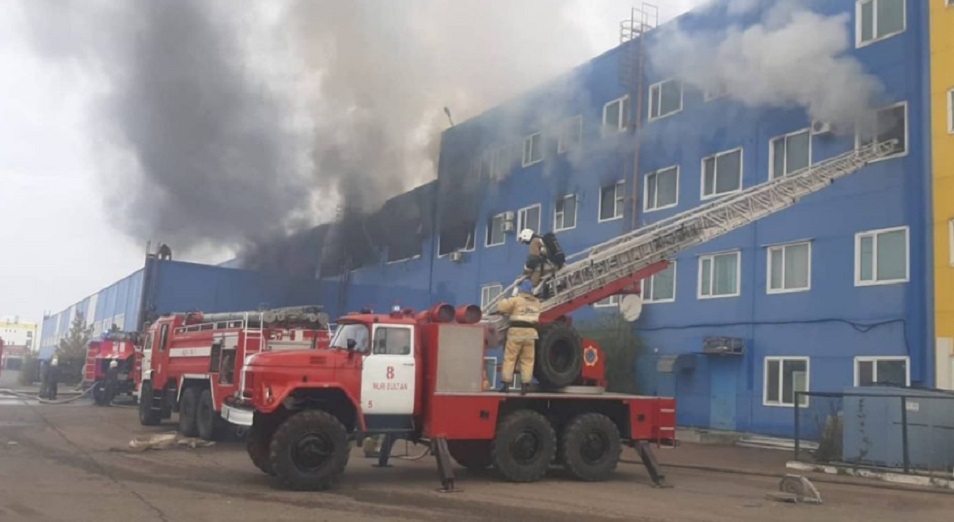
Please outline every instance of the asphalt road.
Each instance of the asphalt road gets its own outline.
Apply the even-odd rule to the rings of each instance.
[[[395,459],[391,468],[378,469],[357,450],[338,489],[323,493],[296,493],[275,489],[268,477],[252,466],[241,442],[228,442],[205,448],[129,452],[127,446],[132,437],[175,430],[170,424],[157,428],[139,427],[134,407],[98,408],[84,400],[65,405],[0,403],[0,521],[106,521],[375,520],[545,520],[549,522],[590,520],[671,521],[731,520],[756,521],[890,520],[949,521],[954,511],[954,495],[886,489],[846,484],[816,483],[825,499],[825,505],[792,505],[764,499],[766,492],[776,490],[783,468],[778,469],[778,477],[715,472],[674,466],[666,470],[673,489],[652,488],[645,470],[634,464],[621,464],[613,480],[595,485],[576,482],[555,471],[546,480],[532,484],[514,485],[497,481],[492,472],[476,473],[456,468],[459,493],[439,493],[435,461],[429,456],[417,461]],[[751,455],[751,467],[773,465],[737,448],[729,448],[742,469]],[[692,447],[693,460],[705,460],[709,447]],[[679,448],[660,456],[662,460],[675,459]],[[396,444],[395,454],[405,454],[404,443]],[[424,448],[409,446],[411,455]]]

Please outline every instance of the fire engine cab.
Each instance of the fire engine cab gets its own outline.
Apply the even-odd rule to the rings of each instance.
[[[223,398],[237,391],[238,375],[247,356],[270,351],[306,351],[313,354],[315,349],[327,347],[330,337],[327,314],[318,306],[308,306],[257,311],[205,314],[200,312],[178,313],[163,316],[148,327],[143,335],[143,352],[141,380],[139,391],[139,416],[141,425],[156,425],[177,411],[179,431],[186,436],[198,436],[205,440],[216,440],[222,437],[229,423],[220,415]]]

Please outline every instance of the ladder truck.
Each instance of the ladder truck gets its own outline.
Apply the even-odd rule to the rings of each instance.
[[[631,288],[641,280],[663,269],[674,254],[796,204],[799,198],[822,189],[834,181],[892,153],[895,141],[863,146],[782,178],[775,179],[590,248],[547,280],[550,295],[543,301],[537,361],[553,359],[565,362],[537,364],[536,377],[542,386],[521,395],[489,390],[483,377],[483,357],[489,348],[498,346],[508,322],[494,312],[497,300],[484,307],[439,303],[423,313],[397,309],[390,314],[353,313],[340,318],[330,349],[314,353],[261,353],[247,358],[237,393],[225,400],[223,415],[248,428],[247,450],[253,464],[285,488],[297,490],[325,490],[337,483],[349,460],[351,441],[361,442],[365,437],[385,435],[378,464],[386,467],[393,441],[400,439],[429,444],[437,463],[444,491],[455,488],[451,459],[472,470],[493,467],[504,480],[527,483],[543,478],[552,464],[563,466],[573,477],[585,481],[605,481],[617,466],[622,444],[634,447],[655,484],[665,481],[649,446],[675,446],[675,399],[605,392],[600,386],[571,386],[582,374],[579,368],[581,346],[598,348],[573,333],[568,313]]]
[[[246,357],[263,352],[296,350],[312,352],[317,349],[326,348],[330,339],[327,314],[318,306],[306,306],[254,311],[204,314],[200,312],[176,313],[162,316],[147,328],[143,335],[143,350],[138,398],[140,423],[145,426],[156,425],[178,412],[178,429],[184,436],[197,436],[205,440],[219,440],[225,434],[228,423],[221,415],[223,398],[237,390],[237,378]]]

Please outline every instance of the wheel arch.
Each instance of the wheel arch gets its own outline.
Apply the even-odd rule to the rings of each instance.
[[[283,409],[291,411],[314,409],[319,409],[335,416],[346,428],[349,432],[364,431],[365,427],[364,419],[357,405],[357,401],[345,390],[339,387],[324,387],[320,388],[298,388],[289,392],[283,401]]]

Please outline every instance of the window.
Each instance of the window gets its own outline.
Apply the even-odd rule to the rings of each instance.
[[[869,125],[865,126],[856,137],[856,145],[865,146],[874,142],[881,143],[891,140],[899,140],[895,153],[887,157],[907,154],[907,106],[906,101],[898,104],[875,111]]]
[[[609,131],[618,132],[624,130],[628,124],[628,95],[605,104],[603,112],[603,124],[604,130]]]
[[[794,406],[795,391],[804,392],[809,391],[809,382],[810,362],[808,357],[765,357],[763,404],[769,406]],[[808,405],[808,397],[804,395],[800,399],[799,406],[804,407]]]
[[[672,261],[666,269],[655,274],[641,281],[642,289],[642,298],[645,303],[654,303],[673,302],[675,299],[675,284],[676,262]]]
[[[702,200],[725,194],[740,191],[742,183],[742,149],[740,148],[714,155],[704,158],[702,162],[703,173],[702,186]]]
[[[504,231],[505,214],[501,213],[491,217],[488,221],[485,246],[489,247],[504,244],[505,240]]]
[[[774,246],[768,248],[767,273],[767,293],[789,293],[809,290],[811,285],[811,244],[806,242]]]
[[[541,162],[543,159],[543,145],[542,134],[538,132],[526,137],[524,140],[523,157],[522,166],[525,167]]]
[[[616,294],[618,295],[613,295],[607,298],[597,302],[592,306],[599,308],[618,307],[620,295]]]
[[[906,282],[909,277],[908,227],[895,228],[871,231],[856,234],[855,241],[855,286],[887,284]]]
[[[520,230],[527,228],[531,229],[537,233],[540,233],[541,227],[541,204],[537,204],[519,210],[518,215],[518,224],[517,229]]]
[[[411,328],[405,327],[378,326],[375,330],[373,344],[373,354],[394,355],[409,355],[411,352]]]
[[[169,323],[166,323],[161,326],[160,332],[160,336],[159,347],[160,352],[165,352],[167,347],[167,340]]]
[[[771,179],[773,179],[794,173],[811,165],[811,137],[809,129],[805,129],[791,134],[774,138],[770,143],[770,151]]]
[[[954,135],[954,89],[950,89],[947,94],[948,100],[948,132]],[[954,3],[952,3],[948,5],[954,5]],[[954,0],[949,1],[954,2]]]
[[[569,119],[561,125],[558,137],[558,153],[564,153],[577,147],[581,144],[582,126],[582,116],[577,116]]]
[[[650,173],[646,177],[644,185],[644,211],[648,211],[659,210],[676,206],[678,201],[678,174],[679,170],[678,166],[673,166]]]
[[[859,0],[856,4],[856,42],[858,47],[904,32],[906,24],[905,0]]]
[[[601,192],[599,208],[599,217],[598,222],[609,221],[623,217],[624,208],[625,188],[625,181],[619,181],[611,185],[601,187]]]
[[[503,146],[498,148],[492,153],[491,166],[491,175],[493,179],[503,179],[509,172],[511,164],[511,150],[509,146]]]
[[[557,200],[555,205],[554,224],[554,231],[560,231],[575,228],[577,213],[577,201],[575,195],[567,195]]]
[[[649,101],[649,120],[658,119],[680,111],[682,109],[683,95],[682,83],[677,80],[671,79],[650,86]]]
[[[699,257],[699,282],[698,295],[699,299],[739,296],[740,292],[739,284],[740,276],[740,252],[724,253],[707,255]]]
[[[503,289],[502,285],[498,284],[492,284],[490,285],[486,285],[481,287],[481,296],[480,300],[481,304],[481,308],[485,308],[491,302],[501,293]]]
[[[872,386],[881,385],[906,387],[910,385],[908,357],[899,356],[895,357],[855,357],[855,363],[854,386]]]

